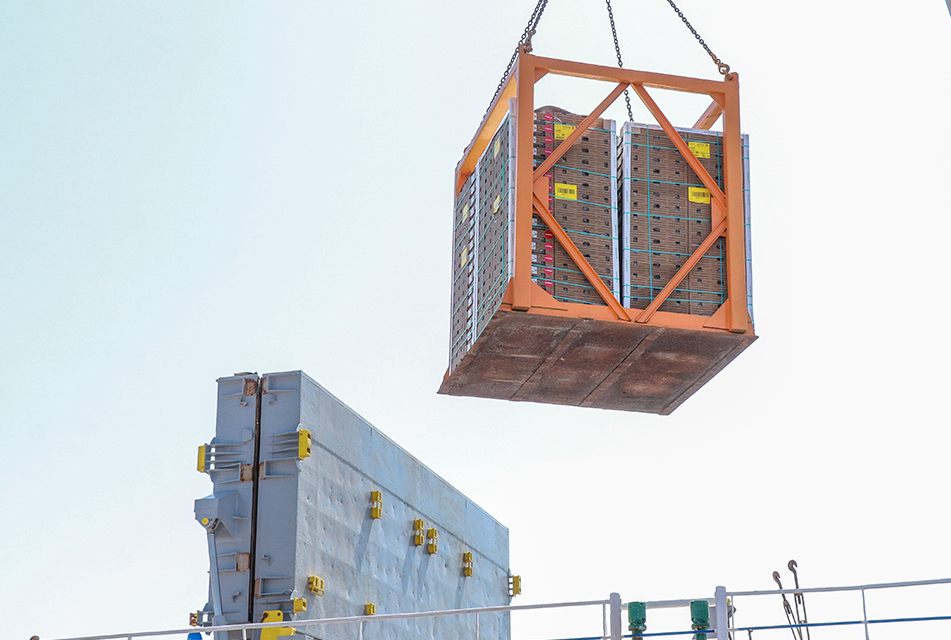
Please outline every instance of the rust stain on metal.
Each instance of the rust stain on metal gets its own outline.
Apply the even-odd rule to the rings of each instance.
[[[240,474],[239,478],[241,482],[249,482],[253,480],[253,464],[240,464]]]
[[[250,565],[250,553],[236,553],[236,572],[243,572],[248,570]]]
[[[451,375],[444,380],[438,392],[447,394],[663,414],[669,414],[755,340],[756,336],[603,321],[499,311]]]
[[[243,391],[243,395],[248,396],[252,396],[256,395],[258,382],[256,378],[245,377],[244,380]]]

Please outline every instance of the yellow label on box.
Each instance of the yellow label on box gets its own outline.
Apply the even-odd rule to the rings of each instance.
[[[461,267],[465,266],[468,260],[468,249],[464,248],[462,253],[461,262]]]
[[[494,148],[493,157],[497,157],[500,151],[501,147],[501,140],[500,138],[495,140]]]
[[[462,221],[466,220],[468,216],[469,207],[469,203],[466,203],[463,209],[462,214]]]
[[[710,144],[708,143],[689,141],[688,146],[691,152],[698,158],[710,158]]]
[[[577,200],[577,185],[572,185],[560,183],[555,183],[554,192],[555,198],[564,199]]]
[[[494,213],[498,211],[500,206],[501,199],[501,195],[500,195],[498,196],[497,196],[493,204],[493,211]]]
[[[710,191],[704,188],[688,187],[688,201],[695,203],[702,203],[707,204],[711,202],[711,195]]]
[[[554,126],[554,139],[559,140],[566,140],[576,128],[575,126],[563,124],[559,124],[555,123]]]

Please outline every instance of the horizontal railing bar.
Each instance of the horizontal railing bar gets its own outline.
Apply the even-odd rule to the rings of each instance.
[[[552,639],[553,640],[607,640],[604,636],[599,635],[599,636],[584,637],[574,638]]]
[[[605,605],[610,604],[608,599],[570,602],[466,608],[424,612],[396,613],[367,616],[363,615],[346,617],[262,623],[247,623],[206,627],[190,627],[181,629],[98,635],[64,638],[58,640],[111,640],[154,637],[186,634],[198,631],[208,633],[219,631],[238,631],[246,629],[262,629],[289,626],[306,627],[329,624],[440,617],[464,615],[475,613],[489,613]],[[852,586],[727,592],[727,597],[752,596],[805,593],[840,592],[950,584],[951,578],[929,580],[883,583]],[[790,625],[778,625],[754,627],[738,627],[730,631],[752,631],[817,626],[846,626],[866,623],[861,620]],[[684,607],[694,600],[702,600],[710,603],[714,602],[714,598],[700,598],[693,600],[685,599],[650,601],[645,603],[646,607],[654,609]],[[895,618],[868,620],[867,624],[877,624],[951,620],[951,616]],[[696,631],[680,632],[643,633],[642,637],[696,633]],[[705,633],[715,633],[709,629]]]
[[[295,620],[291,621],[260,623],[248,623],[158,631],[129,633],[62,638],[57,640],[115,640],[121,638],[151,637],[196,632],[209,633],[217,631],[237,631],[245,629],[260,629],[293,626],[301,627],[328,624],[338,624],[379,620],[391,620],[453,616],[477,613],[487,613],[589,606],[609,604],[610,600],[592,600],[571,602],[498,606],[419,612],[380,614],[370,616],[364,615],[334,618]]]
[[[649,633],[645,632],[637,635],[630,634],[621,636],[625,638],[662,637],[663,636],[690,635],[701,633],[708,635],[709,640],[715,640],[716,630],[711,628],[712,629],[681,631],[659,632]]]
[[[951,584],[951,578],[945,578],[941,579],[905,582],[885,583],[879,583],[855,586],[837,587],[824,587],[765,590],[728,592],[726,597],[770,595],[785,594],[829,592],[859,591],[866,590],[920,586],[934,585],[939,584]]]
[[[754,631],[787,629],[793,628],[833,626],[851,626],[867,624],[879,624],[913,622],[942,621],[951,621],[951,616],[924,616],[920,617],[894,618],[883,619],[825,622],[776,625],[741,627],[730,628],[729,632],[744,631]]]
[[[715,604],[715,598],[696,598],[694,599],[662,600],[658,601],[648,601],[642,603],[649,609],[657,609],[674,608],[689,607],[691,602],[698,601],[704,601],[710,604]],[[626,607],[629,603],[622,603],[622,608]]]
[[[920,617],[912,617],[863,620],[824,622],[817,622],[793,624],[731,627],[727,630],[732,633],[737,632],[773,630],[813,627],[852,626],[867,624],[880,624],[914,622],[945,621],[951,621],[951,616],[922,616]],[[715,629],[706,629],[699,631],[695,630],[685,631],[661,632],[650,633],[646,632],[637,635],[629,634],[622,636],[626,638],[679,635],[686,635],[700,633],[715,634]]]

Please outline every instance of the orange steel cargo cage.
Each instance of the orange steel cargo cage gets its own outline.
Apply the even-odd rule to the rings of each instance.
[[[748,207],[744,189],[744,155],[739,113],[739,80],[734,72],[720,82],[538,57],[523,50],[455,171],[457,245],[454,254],[453,348],[449,369],[438,392],[446,394],[669,414],[723,368],[756,339],[748,305]],[[629,87],[639,96],[683,161],[709,192],[709,233],[686,253],[673,276],[639,308],[625,307],[550,211],[551,169],[612,103]],[[608,95],[537,168],[533,160],[534,84],[548,73],[615,83]],[[648,87],[707,95],[713,100],[691,129],[708,130],[722,117],[722,174],[715,180],[683,138],[684,129],[675,129],[654,101]],[[546,226],[599,296],[598,304],[580,304],[557,299],[533,280],[533,218]],[[725,281],[725,298],[711,316],[665,311],[660,308],[715,244],[724,247],[720,277]],[[499,194],[486,210],[504,211],[506,200],[512,213],[498,220],[500,241],[480,249],[478,227],[469,208],[477,196],[464,201],[463,195],[485,193],[492,186]],[[502,187],[478,182],[477,169],[484,158],[491,161],[493,153],[499,163]],[[479,283],[484,275],[472,257],[481,251],[482,258],[503,266],[495,283]],[[463,303],[465,286],[482,291],[481,304]]]

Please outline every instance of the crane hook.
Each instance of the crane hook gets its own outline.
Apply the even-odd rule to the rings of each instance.
[[[773,571],[772,576],[774,580],[777,584],[780,590],[782,590],[783,589],[780,578],[780,575],[778,571]]]

